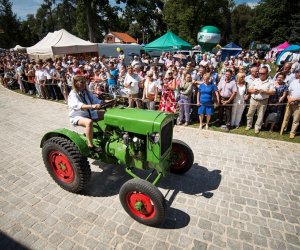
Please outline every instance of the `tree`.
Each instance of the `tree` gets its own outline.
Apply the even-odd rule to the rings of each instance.
[[[9,48],[13,47],[18,44],[19,40],[18,39],[19,29],[19,25],[20,25],[17,19],[15,14],[12,11],[12,3],[8,0],[0,0],[0,29],[3,30],[3,34],[1,31],[0,36],[0,47],[3,48]]]
[[[230,40],[233,41],[243,47],[244,47],[248,46],[251,42],[251,34],[250,25],[253,19],[252,8],[245,4],[241,4],[236,6],[231,13],[231,31]]]
[[[164,8],[164,21],[166,22],[168,29],[179,35],[179,36],[193,44],[197,44],[197,35],[199,28],[205,25],[210,25],[217,26],[221,31],[222,37],[222,41],[226,42],[228,39],[230,28],[230,10],[233,5],[233,0],[212,0],[208,1],[204,0],[166,0]]]
[[[269,43],[272,45],[276,45],[284,41],[289,40],[290,32],[289,24],[291,12],[286,7],[285,1],[279,0],[262,0],[254,9],[254,17],[250,28],[251,32],[252,39],[265,43]]]
[[[163,34],[166,30],[166,26],[163,20],[163,12],[164,4],[162,0],[120,0],[116,1],[117,4],[124,3],[126,4],[124,9],[122,11],[122,17],[128,24],[128,33],[140,41],[147,42],[147,40],[151,40]]]

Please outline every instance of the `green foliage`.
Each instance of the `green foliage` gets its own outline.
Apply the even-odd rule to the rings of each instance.
[[[245,4],[235,6],[233,0],[115,0],[114,4],[109,0],[44,0],[35,15],[28,15],[25,20],[19,20],[12,10],[12,1],[6,0],[0,0],[0,29],[5,32],[0,34],[0,47],[9,48],[13,47],[17,44],[24,46],[31,46],[50,32],[64,28],[68,31],[86,40],[97,42],[102,42],[104,35],[110,31],[126,32],[136,38],[141,43],[148,43],[170,30],[192,44],[197,44],[197,33],[202,26],[209,25],[217,26],[221,31],[221,45],[232,41],[240,45],[244,48],[248,47],[251,41],[258,41],[262,43],[270,43],[276,45],[286,40],[292,43],[300,43],[300,16],[299,12],[300,1],[278,0],[262,0],[253,9]]]
[[[233,1],[229,0],[212,0],[208,1],[202,0],[170,0],[165,2],[164,15],[164,21],[167,23],[168,29],[172,31],[184,39],[188,41],[193,44],[197,43],[196,39],[199,28],[206,25],[213,25],[218,27],[222,32],[222,40],[227,42],[230,29],[230,9],[233,5]]]
[[[163,15],[162,11],[164,6],[163,0],[120,0],[116,3],[122,3],[126,5],[122,10],[122,16],[123,20],[127,22],[128,26],[128,33],[139,40],[141,42],[147,43],[161,35],[165,33],[166,29],[166,26],[163,20]]]
[[[11,4],[9,0],[0,0],[0,29],[2,30],[0,34],[0,47],[3,48],[8,48],[6,49],[13,47],[18,44],[19,40],[19,25],[20,25],[17,19],[15,14],[12,11],[12,2]]]
[[[247,5],[245,4],[241,4],[243,5],[237,5],[233,10],[231,14],[231,33],[230,40],[238,44],[244,48],[248,46],[251,42],[252,36],[251,38],[251,33],[250,26],[253,19],[253,12],[251,8]]]

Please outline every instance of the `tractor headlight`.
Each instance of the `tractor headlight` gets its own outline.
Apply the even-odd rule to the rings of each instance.
[[[150,139],[153,143],[157,144],[159,142],[160,138],[160,134],[156,132],[155,132],[150,135]]]

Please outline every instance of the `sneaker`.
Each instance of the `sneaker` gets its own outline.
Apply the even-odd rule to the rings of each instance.
[[[187,122],[183,125],[185,126],[188,126],[189,124]]]
[[[295,138],[295,134],[294,133],[290,133],[289,139],[290,137],[290,139],[294,139]]]
[[[255,130],[255,134],[259,134],[260,132],[260,130],[256,129]]]
[[[201,131],[203,127],[202,123],[199,127],[199,128]]]
[[[248,131],[252,128],[250,127],[246,127],[245,130]]]
[[[182,122],[177,122],[177,125],[180,125],[178,126],[182,125]]]
[[[209,128],[208,124],[206,124],[205,129],[208,130]]]

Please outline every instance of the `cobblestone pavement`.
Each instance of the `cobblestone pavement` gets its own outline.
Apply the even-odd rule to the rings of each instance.
[[[175,127],[175,138],[180,138],[192,147],[195,155],[195,163],[192,169],[182,177],[170,175],[159,184],[160,189],[167,199],[169,206],[164,224],[159,228],[148,227],[135,222],[125,213],[119,201],[118,192],[121,185],[129,179],[122,167],[92,163],[92,179],[84,195],[77,195],[65,191],[55,184],[46,171],[42,159],[39,144],[43,134],[47,131],[61,127],[71,127],[68,120],[66,105],[50,102],[19,95],[0,86],[0,214],[0,249],[16,248],[45,249],[209,249],[299,249],[300,215],[300,144],[295,144],[209,131],[198,131],[192,128]]]

